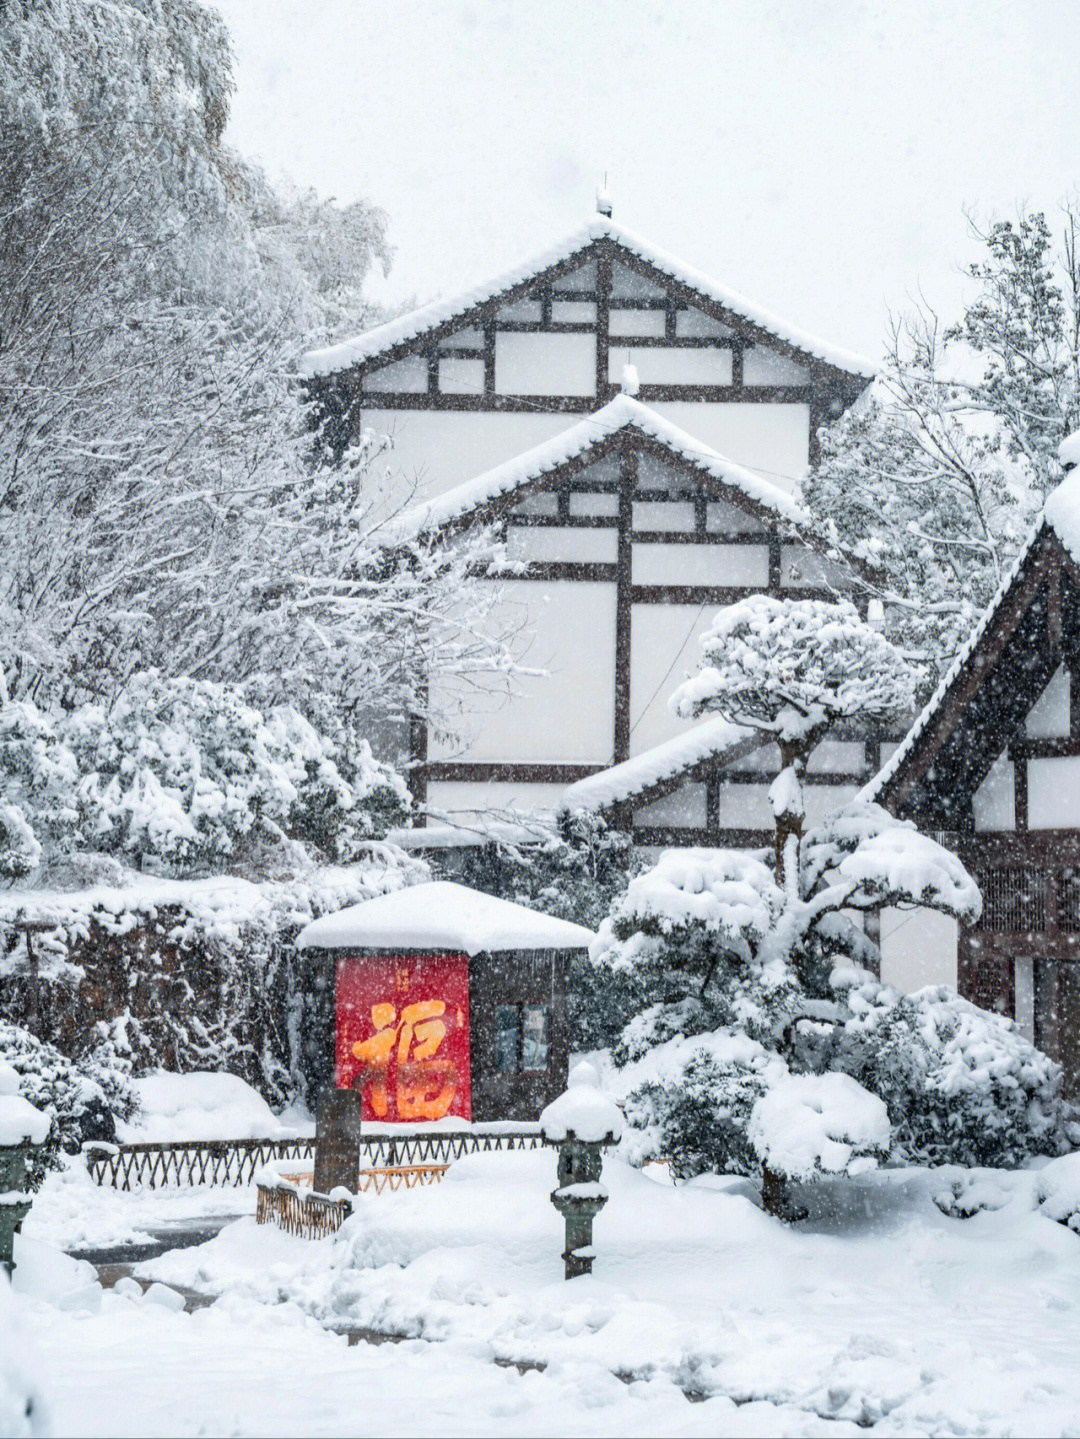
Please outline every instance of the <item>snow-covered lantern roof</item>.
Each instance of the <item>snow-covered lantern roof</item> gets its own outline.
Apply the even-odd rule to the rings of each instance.
[[[387,950],[452,953],[470,955],[526,950],[586,950],[595,936],[589,929],[447,881],[437,881],[404,888],[348,907],[312,922],[299,934],[297,945],[304,950]]]
[[[570,1072],[567,1089],[544,1109],[540,1117],[541,1133],[546,1144],[561,1144],[569,1139],[589,1144],[610,1144],[619,1142],[623,1133],[623,1116],[618,1106],[600,1090],[598,1072],[590,1062],[582,1061]]]

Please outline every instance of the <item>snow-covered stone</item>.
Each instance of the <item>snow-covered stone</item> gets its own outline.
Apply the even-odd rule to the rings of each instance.
[[[448,881],[435,881],[349,907],[310,923],[300,934],[296,943],[303,949],[379,948],[396,947],[450,951],[469,955],[523,949],[587,950],[596,935],[582,927]]]

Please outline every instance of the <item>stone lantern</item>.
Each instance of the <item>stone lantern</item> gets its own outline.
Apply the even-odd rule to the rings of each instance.
[[[600,1091],[597,1071],[590,1063],[581,1062],[571,1071],[567,1090],[543,1110],[539,1121],[544,1144],[559,1147],[558,1184],[550,1199],[565,1221],[565,1279],[591,1273],[593,1258],[593,1220],[607,1202],[608,1194],[600,1181],[603,1147],[619,1142],[624,1126],[620,1109]]]
[[[52,1121],[18,1094],[19,1078],[15,1070],[0,1062],[0,1266],[10,1275],[14,1269],[13,1240],[31,1207],[31,1197],[25,1189],[28,1166],[34,1150],[46,1141]]]

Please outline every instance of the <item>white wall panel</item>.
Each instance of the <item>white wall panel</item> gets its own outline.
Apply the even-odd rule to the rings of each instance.
[[[1030,829],[1051,828],[1080,829],[1080,757],[1068,757],[1033,759],[1028,762],[1028,821]]]
[[[674,716],[668,706],[668,699],[680,682],[698,668],[702,654],[699,638],[710,626],[717,606],[637,604],[631,607],[631,720],[630,753],[635,755],[692,727],[692,723]]]
[[[512,697],[507,697],[507,684],[500,677],[479,675],[462,680],[449,676],[432,685],[436,710],[460,702],[467,714],[464,739],[452,744],[432,736],[429,758],[530,763],[560,762],[609,764],[612,757],[615,627],[615,587],[613,583],[514,581],[501,585],[499,610],[490,623],[518,633],[513,648],[520,664],[547,672],[511,677]]]
[[[641,384],[726,386],[731,383],[732,357],[729,349],[689,349],[661,346],[635,348],[630,342],[626,345],[613,343],[609,351],[609,378],[612,383],[620,383],[623,367],[628,361],[636,367]]]
[[[496,334],[495,383],[497,392],[504,395],[590,395],[595,393],[596,377],[596,344],[594,335],[587,333],[554,333],[500,332]]]
[[[861,775],[865,770],[865,745],[857,741],[824,740],[815,747],[811,754],[807,768],[808,773],[831,773]]]
[[[856,784],[848,785],[819,785],[803,784],[805,822],[806,826],[818,823],[834,811],[854,798],[860,786]]]
[[[632,524],[634,530],[651,532],[662,531],[692,531],[694,527],[694,507],[690,501],[668,502],[638,502],[633,503]]]
[[[719,824],[721,828],[773,830],[774,826],[774,817],[768,797],[769,783],[725,783],[719,785]]]
[[[428,786],[427,806],[465,817],[471,813],[484,813],[490,810],[512,810],[526,813],[554,809],[565,788],[562,784],[533,784],[501,782],[482,783],[433,781]]]
[[[756,345],[744,351],[744,384],[751,386],[804,386],[810,383],[810,374],[807,368],[782,355],[763,347]]]
[[[545,527],[522,527],[512,526],[507,531],[507,552],[510,558],[534,561],[597,563],[615,564],[617,558],[617,530],[613,527],[595,528]]]
[[[652,299],[664,298],[667,293],[665,289],[640,275],[636,271],[616,262],[612,267],[611,296],[613,300],[621,298]]]
[[[676,544],[634,542],[632,557],[632,582],[636,585],[697,585],[741,587],[767,586],[768,581],[768,549],[754,544],[731,545],[682,543]]]
[[[908,910],[884,909],[881,915],[881,979],[908,994],[929,985],[946,985],[955,990],[957,983],[957,922],[948,916],[926,909]]]
[[[362,424],[391,437],[393,448],[375,463],[388,469],[397,502],[414,491],[417,499],[435,496],[477,476],[570,427],[579,416],[538,412],[512,413],[422,410],[410,411],[384,410],[364,408],[361,418]]]
[[[633,821],[635,828],[658,826],[684,828],[704,828],[706,824],[706,788],[703,783],[691,782],[681,786],[670,794],[634,810]]]
[[[988,831],[1011,830],[1015,824],[1014,795],[1014,768],[1004,752],[991,768],[986,778],[973,797],[974,824],[977,832]]]
[[[1070,716],[1070,690],[1068,673],[1062,665],[1055,673],[1040,697],[1027,716],[1025,730],[1028,737],[1049,738],[1065,737],[1069,734]]]
[[[807,470],[809,449],[809,409],[808,405],[759,403],[703,403],[688,401],[650,402],[652,408],[727,458],[752,470],[787,492],[791,492]]]
[[[496,313],[496,321],[512,323],[539,323],[542,318],[542,305],[540,299],[522,299],[500,307]]]
[[[556,290],[566,289],[575,290],[595,290],[597,283],[597,267],[593,260],[554,281],[552,288]]]
[[[552,492],[545,492],[530,496],[514,508],[513,513],[531,516],[554,517],[557,512],[558,496]]]
[[[484,374],[485,368],[483,360],[455,358],[444,358],[439,360],[439,386],[442,393],[455,393],[482,394],[484,386]]]
[[[629,310],[611,309],[609,313],[609,337],[664,337],[666,332],[666,319],[664,310]]]
[[[697,309],[679,310],[676,316],[676,335],[680,338],[695,338],[732,337],[735,332]]]
[[[478,328],[472,327],[457,331],[444,338],[440,343],[439,348],[444,350],[450,348],[482,348],[484,341],[483,332]]]
[[[709,502],[706,506],[706,527],[708,531],[730,535],[752,533],[766,535],[767,531],[758,518],[735,505],[722,502]]]
[[[571,492],[569,500],[571,514],[577,516],[606,517],[610,518],[617,517],[619,509],[619,495],[614,493],[598,492]]]
[[[414,393],[426,392],[428,387],[428,365],[426,357],[410,356],[365,373],[360,384],[363,392],[391,392]]]
[[[596,303],[589,301],[566,301],[554,300],[552,304],[552,321],[557,323],[596,324]]]
[[[699,483],[693,475],[648,453],[641,453],[638,458],[637,490],[663,492],[678,496],[693,496],[699,492]]]

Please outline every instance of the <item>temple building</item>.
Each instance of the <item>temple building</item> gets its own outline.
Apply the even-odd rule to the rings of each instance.
[[[411,494],[411,509],[395,523],[451,534],[472,524],[497,525],[521,573],[499,577],[498,612],[522,638],[521,659],[534,674],[519,677],[510,696],[504,684],[473,678],[464,732],[448,742],[418,719],[410,728],[408,763],[413,794],[433,824],[576,807],[602,809],[645,843],[765,844],[773,824],[766,789],[779,764],[773,749],[713,721],[693,724],[671,714],[668,695],[699,660],[698,639],[719,607],[754,592],[796,596],[833,595],[850,587],[850,565],[821,539],[791,496],[815,455],[817,427],[855,402],[873,378],[868,363],[810,337],[600,216],[557,247],[455,300],[434,304],[304,359],[304,373],[346,441],[369,427],[392,438],[391,465]],[[810,819],[854,794],[879,765],[878,737],[837,733],[820,745],[810,769]],[[432,710],[442,697],[433,681]]]
[[[985,614],[910,732],[871,785],[869,793],[901,817],[908,818],[954,847],[981,887],[985,907],[979,924],[967,929],[917,911],[923,980],[955,984],[964,997],[1013,1017],[1030,1039],[1063,1064],[1071,1092],[1080,1092],[1080,598],[1080,471],[1070,468]],[[1080,458],[1080,437],[1073,436],[1061,448],[1067,468]]]

